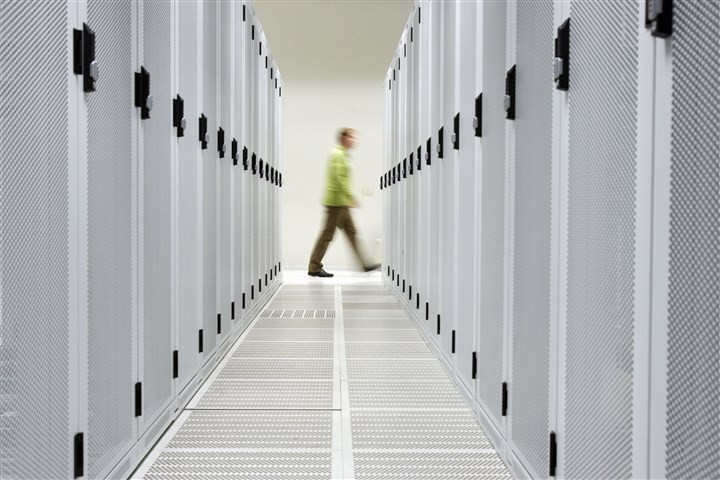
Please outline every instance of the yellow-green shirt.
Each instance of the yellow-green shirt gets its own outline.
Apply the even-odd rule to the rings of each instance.
[[[347,150],[341,146],[337,146],[332,151],[328,163],[326,189],[323,204],[327,206],[352,206],[353,202],[353,197],[351,187],[351,166],[347,159]]]

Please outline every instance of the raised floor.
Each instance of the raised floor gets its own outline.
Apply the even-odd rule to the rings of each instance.
[[[395,296],[382,285],[380,274],[339,274],[331,279],[310,278],[303,272],[284,272],[284,283],[252,325],[246,331],[132,477],[149,479],[214,478],[453,479],[512,478],[439,361],[433,356]]]

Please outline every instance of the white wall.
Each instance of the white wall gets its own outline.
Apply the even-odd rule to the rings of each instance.
[[[354,189],[361,206],[351,211],[358,231],[358,240],[364,251],[368,261],[380,261],[375,243],[382,233],[381,200],[378,180],[381,173],[383,150],[384,98],[383,83],[373,78],[354,81],[332,82],[300,81],[286,87],[284,91],[283,136],[285,169],[283,191],[283,264],[290,268],[306,268],[313,247],[325,219],[324,208],[321,204],[325,185],[327,157],[336,142],[336,131],[342,127],[356,128],[359,136],[358,145],[352,153],[354,167],[353,178]],[[338,230],[323,261],[327,270],[355,268],[359,267],[344,233]],[[369,189],[370,195],[362,195],[363,189]]]
[[[260,17],[276,61],[282,66],[283,82],[283,186],[282,190],[283,268],[307,268],[311,252],[324,220],[324,208],[321,204],[329,152],[336,145],[336,133],[339,128],[350,127],[358,130],[360,142],[354,152],[354,184],[361,207],[352,211],[359,234],[358,239],[370,261],[378,261],[375,240],[381,236],[382,226],[379,178],[382,171],[386,71],[413,4],[412,0],[374,1],[319,1],[256,0],[252,3]],[[344,234],[338,231],[327,252],[324,263],[328,271],[359,267]],[[372,196],[360,196],[363,186],[371,188]]]

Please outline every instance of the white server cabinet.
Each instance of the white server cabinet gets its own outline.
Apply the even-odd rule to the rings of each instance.
[[[137,249],[133,241],[137,239],[135,194],[138,184],[136,139],[139,116],[134,105],[134,90],[135,50],[137,46],[136,7],[131,1],[105,2],[91,0],[86,3],[86,22],[96,33],[96,60],[102,73],[93,92],[84,94],[80,109],[86,109],[86,141],[82,155],[87,154],[87,376],[85,390],[87,397],[87,478],[104,478],[137,440],[133,386],[138,381],[137,362],[137,339],[132,336],[137,330],[136,287]]]
[[[406,186],[406,235],[408,240],[406,244],[406,271],[403,277],[407,279],[403,289],[403,298],[407,306],[412,306],[410,295],[412,291],[412,286],[416,279],[416,271],[418,239],[416,232],[416,226],[417,206],[415,200],[415,194],[416,190],[413,160],[414,160],[413,149],[415,135],[416,113],[416,78],[414,46],[410,36],[415,34],[409,22],[406,28],[403,56],[405,60],[406,76],[406,111],[407,121],[406,130],[407,134],[405,138],[403,158],[406,176],[405,180]]]
[[[233,72],[235,84],[233,99],[234,106],[233,115],[234,128],[230,151],[231,155],[233,184],[232,189],[232,197],[233,211],[231,221],[233,231],[232,252],[233,258],[231,318],[239,323],[244,317],[242,311],[243,305],[242,300],[246,285],[244,271],[247,267],[246,252],[247,245],[245,220],[246,198],[246,174],[243,163],[243,148],[246,144],[247,115],[246,110],[247,106],[246,51],[249,40],[246,5],[238,3],[235,7],[233,16],[236,30],[234,35],[233,64]]]
[[[639,3],[618,3],[611,6],[573,0],[571,4],[570,50],[571,57],[568,109],[569,119],[567,173],[567,209],[564,244],[567,266],[562,308],[564,369],[562,383],[561,429],[558,440],[563,449],[558,472],[568,478],[588,477],[647,478],[649,341],[651,254],[652,100],[653,62],[652,37],[645,31],[645,11]],[[602,36],[605,40],[601,47],[596,40]]]
[[[202,208],[202,174],[203,170],[201,146],[198,135],[202,102],[200,84],[202,70],[196,67],[200,64],[201,52],[200,30],[201,4],[196,1],[184,1],[177,4],[177,74],[178,84],[174,116],[177,141],[177,158],[178,186],[176,195],[178,222],[177,240],[178,244],[178,306],[177,310],[178,332],[177,391],[181,392],[196,374],[200,364],[199,331],[202,327],[203,286],[201,282],[202,245],[203,233],[201,228]]]
[[[417,187],[416,205],[419,212],[418,217],[418,232],[417,237],[419,242],[418,259],[417,291],[415,301],[416,316],[424,318],[425,305],[429,297],[429,283],[428,276],[430,271],[428,259],[431,254],[429,247],[429,239],[430,235],[429,226],[429,193],[430,185],[429,168],[425,158],[430,152],[427,141],[431,134],[430,117],[430,69],[429,54],[430,48],[427,15],[429,2],[421,1],[413,12],[414,29],[417,64],[418,91],[417,91],[418,113],[417,138],[415,144]],[[423,23],[423,10],[426,17]]]
[[[251,112],[251,132],[250,141],[251,161],[251,181],[250,190],[252,199],[250,214],[252,232],[259,232],[259,214],[257,200],[259,193],[258,169],[260,157],[259,152],[259,92],[260,88],[259,79],[259,44],[260,32],[254,10],[251,15],[251,36],[252,42],[250,54],[251,75],[252,79]],[[254,307],[259,296],[257,281],[259,269],[259,239],[257,235],[253,235],[251,244],[250,261],[250,306]]]
[[[401,300],[405,299],[404,293],[406,288],[408,267],[408,222],[409,200],[407,196],[408,188],[407,181],[407,139],[409,118],[408,117],[408,95],[410,71],[407,67],[407,59],[404,55],[405,32],[399,44],[398,55],[398,82],[399,86],[398,113],[398,153],[397,157],[398,167],[398,181],[397,185],[399,206],[398,213],[398,238],[400,245],[396,283],[398,295]]]
[[[234,63],[235,33],[237,26],[234,21],[235,2],[219,2],[218,66],[219,90],[218,102],[219,106],[219,122],[217,132],[219,167],[218,200],[218,265],[218,297],[219,301],[218,318],[218,343],[222,342],[229,334],[233,325],[231,312],[232,308],[232,237],[233,233],[232,224],[233,215],[232,194],[232,139],[235,131],[234,118],[234,97],[237,91],[233,67]]]
[[[501,437],[506,438],[505,418],[502,414],[502,398],[498,386],[507,380],[506,371],[506,328],[504,303],[505,285],[504,255],[505,249],[505,194],[506,172],[505,111],[504,107],[506,66],[505,54],[507,6],[505,2],[491,2],[483,5],[482,41],[484,46],[482,58],[482,135],[481,146],[483,163],[481,181],[479,262],[479,298],[477,376],[477,399],[481,410]]]
[[[458,58],[456,37],[457,31],[457,10],[460,4],[453,2],[441,2],[443,82],[441,92],[442,104],[443,145],[444,149],[443,159],[439,162],[442,180],[441,195],[441,221],[440,225],[441,241],[439,252],[441,265],[439,271],[441,277],[440,300],[440,311],[437,320],[437,334],[441,337],[438,342],[445,357],[454,365],[452,354],[452,333],[457,317],[457,282],[456,278],[457,266],[457,229],[458,225],[457,212],[457,142],[458,136],[454,130],[456,116],[458,112],[457,90],[456,85],[458,78],[457,70]],[[441,323],[444,317],[446,323]]]
[[[554,401],[557,385],[550,382],[551,374],[557,367],[551,364],[551,334],[557,321],[557,277],[556,273],[558,232],[554,227],[559,206],[556,179],[559,165],[556,142],[559,137],[553,69],[555,26],[554,0],[536,2],[521,2],[516,5],[515,18],[508,34],[514,38],[515,48],[507,55],[515,67],[515,78],[509,78],[514,119],[507,124],[510,135],[509,161],[512,165],[510,214],[512,243],[507,246],[512,253],[509,288],[509,317],[511,325],[509,375],[506,385],[494,384],[497,397],[503,392],[505,413],[509,421],[508,442],[513,454],[534,478],[545,478],[549,473],[550,431],[556,430],[555,421],[550,418],[551,405]]]
[[[480,168],[476,161],[476,144],[474,123],[476,87],[476,34],[477,6],[475,2],[459,2],[456,13],[458,19],[456,40],[459,44],[457,49],[459,53],[457,69],[458,74],[456,83],[459,106],[457,110],[458,120],[454,120],[453,130],[457,137],[457,176],[456,180],[457,230],[456,310],[454,328],[450,333],[453,351],[456,355],[456,367],[465,389],[466,396],[474,398],[475,383],[473,377],[473,358],[476,362],[476,341],[475,320],[477,316],[477,198],[476,169]]]
[[[720,229],[720,118],[718,114],[720,92],[716,81],[720,43],[720,6],[715,2],[675,2],[672,13],[672,32],[670,38],[655,38],[656,83],[655,124],[655,201],[653,319],[652,367],[650,478],[715,478],[720,476],[720,395],[720,332],[719,317],[720,251],[717,240]]]
[[[172,123],[172,94],[174,86],[172,54],[173,50],[173,4],[162,1],[146,0],[138,4],[140,14],[140,57],[136,68],[150,83],[149,95],[141,99],[141,119],[139,133],[139,194],[140,284],[138,343],[140,347],[139,384],[137,395],[141,395],[141,413],[138,417],[141,432],[147,430],[169,405],[174,395],[172,372],[173,345],[171,251],[172,196],[171,192],[173,136]]]
[[[201,86],[202,96],[201,123],[201,133],[205,140],[202,146],[203,181],[202,190],[203,207],[202,222],[203,239],[202,243],[203,255],[203,276],[202,341],[203,359],[208,359],[213,353],[217,345],[218,314],[217,285],[217,198],[218,165],[219,161],[217,143],[218,110],[217,105],[217,65],[218,5],[216,0],[202,1],[202,70],[203,74]]]
[[[244,202],[243,211],[243,226],[245,242],[243,256],[245,260],[243,271],[244,286],[242,301],[242,307],[245,313],[249,314],[252,304],[254,290],[252,273],[253,251],[254,246],[253,241],[253,194],[254,178],[252,174],[253,164],[253,146],[254,112],[253,95],[255,82],[253,77],[254,67],[254,31],[253,14],[250,5],[246,4],[244,19],[245,28],[244,47],[244,71],[245,87],[243,91],[245,102],[244,112],[245,118],[243,148],[243,198]]]
[[[82,210],[86,174],[78,143],[78,109],[83,101],[83,77],[72,74],[73,28],[83,28],[77,17],[76,5],[64,2],[1,2],[0,7],[0,91],[2,98],[0,145],[1,267],[0,288],[2,295],[0,318],[0,409],[2,420],[0,471],[9,478],[64,478],[74,474],[70,456],[79,427],[76,405],[80,382],[76,366],[80,358],[80,330],[86,322],[85,294],[76,288],[87,281],[86,272],[77,266],[86,261],[85,219]]]
[[[430,69],[432,75],[429,80],[431,149],[427,151],[430,158],[430,166],[428,173],[430,180],[430,188],[428,193],[430,206],[429,211],[429,250],[434,253],[429,256],[429,265],[428,300],[425,306],[425,324],[429,332],[436,332],[436,318],[440,315],[441,263],[439,252],[441,236],[441,213],[440,209],[441,189],[441,169],[444,153],[442,139],[444,130],[442,126],[443,122],[442,95],[443,82],[442,45],[441,2],[431,1],[428,6],[427,18],[428,26]]]

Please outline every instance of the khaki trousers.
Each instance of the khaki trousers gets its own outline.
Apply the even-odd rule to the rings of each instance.
[[[327,212],[325,226],[320,235],[313,250],[308,268],[308,272],[317,272],[323,269],[322,260],[325,254],[329,244],[332,240],[336,229],[340,229],[345,232],[350,242],[354,252],[361,265],[365,267],[366,263],[356,241],[356,229],[352,220],[349,207],[339,207],[327,206]]]

